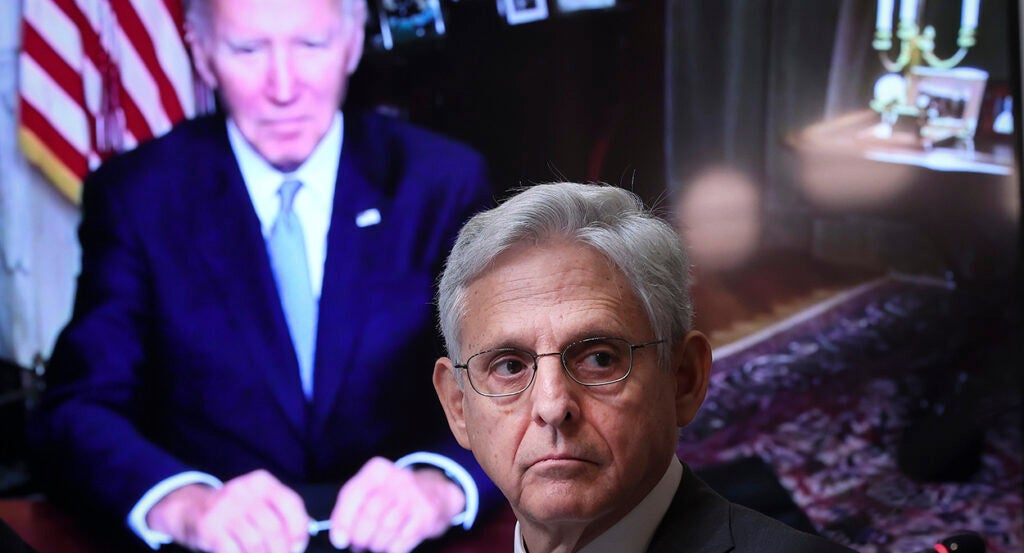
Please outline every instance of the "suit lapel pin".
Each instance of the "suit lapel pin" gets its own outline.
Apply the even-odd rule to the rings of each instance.
[[[357,214],[355,221],[357,227],[363,228],[379,224],[381,220],[381,215],[378,209],[374,208],[370,208]]]

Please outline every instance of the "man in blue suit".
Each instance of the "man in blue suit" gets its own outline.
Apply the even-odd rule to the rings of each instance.
[[[73,318],[60,337],[48,368],[46,390],[30,432],[40,474],[54,499],[123,521],[152,548],[171,542],[193,549],[221,552],[302,551],[318,526],[299,493],[314,484],[331,483],[330,540],[338,548],[393,552],[408,551],[453,525],[470,526],[479,505],[471,460],[449,437],[431,394],[430,360],[436,356],[431,287],[461,222],[490,201],[483,160],[468,148],[385,117],[339,112],[348,78],[361,60],[366,0],[195,0],[187,5],[189,39],[199,76],[218,91],[225,114],[182,123],[165,136],[105,163],[85,184],[80,235],[83,257]]]

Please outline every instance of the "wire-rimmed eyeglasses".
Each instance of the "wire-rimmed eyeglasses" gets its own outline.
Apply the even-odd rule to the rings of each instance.
[[[631,344],[625,339],[614,337],[593,337],[571,343],[560,352],[536,353],[513,347],[503,347],[486,350],[470,356],[464,364],[454,364],[454,368],[465,369],[472,388],[481,395],[489,397],[502,397],[516,395],[526,390],[532,383],[536,374],[539,357],[559,355],[565,373],[574,381],[585,386],[601,386],[619,382],[627,378],[631,371],[634,350],[662,343],[663,339],[640,344]]]

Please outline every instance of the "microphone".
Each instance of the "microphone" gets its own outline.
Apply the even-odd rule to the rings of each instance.
[[[945,538],[937,542],[932,549],[926,549],[916,553],[986,553],[986,546],[982,537],[977,532],[966,531]]]
[[[985,553],[986,549],[986,544],[980,535],[974,532],[963,532],[946,538],[937,543],[933,548],[939,553]]]

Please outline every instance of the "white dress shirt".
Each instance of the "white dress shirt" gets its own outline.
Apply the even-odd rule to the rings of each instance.
[[[641,502],[624,517],[605,532],[581,549],[577,553],[645,553],[656,530],[668,509],[681,481],[684,468],[674,453],[670,464],[662,478]],[[527,553],[527,549],[523,541],[519,522],[516,522],[514,538],[514,553]]]
[[[255,211],[260,221],[264,238],[269,237],[272,226],[280,211],[281,203],[278,191],[284,180],[297,180],[303,183],[296,194],[292,204],[303,231],[312,290],[314,298],[320,298],[326,250],[326,241],[332,213],[334,193],[341,149],[343,145],[343,115],[338,111],[328,131],[304,162],[291,173],[282,173],[267,162],[242,135],[234,122],[229,119],[227,125],[228,137]]]

